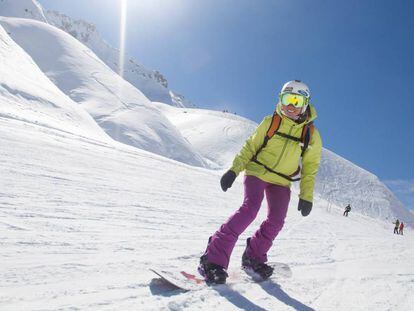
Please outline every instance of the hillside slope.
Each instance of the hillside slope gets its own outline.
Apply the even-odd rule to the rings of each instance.
[[[317,199],[312,213],[304,219],[296,209],[297,200],[294,192],[284,229],[277,239],[269,254],[269,259],[289,263],[293,272],[293,278],[253,284],[239,269],[240,258],[245,246],[245,240],[258,227],[266,212],[265,203],[257,219],[241,237],[235,248],[229,271],[230,275],[227,285],[186,293],[166,287],[148,269],[152,267],[185,269],[193,273],[209,237],[241,203],[242,195],[241,177],[226,194],[219,189],[219,175],[209,170],[193,168],[122,144],[104,145],[70,135],[65,135],[33,125],[27,126],[18,121],[0,118],[0,145],[10,147],[0,149],[0,167],[3,187],[0,196],[0,228],[2,245],[0,275],[0,308],[6,310],[70,309],[105,310],[214,310],[366,310],[409,310],[413,304],[414,276],[414,242],[411,230],[407,230],[404,236],[393,235],[391,225],[352,213],[348,218],[342,216],[342,208],[334,206],[327,211],[325,201]]]
[[[44,9],[37,0],[2,0],[0,3],[0,16],[27,18],[37,20],[48,23],[68,33],[88,47],[108,66],[116,73],[120,73],[119,55],[119,50],[114,48],[103,39],[94,25],[82,20],[75,20],[68,16],[55,11],[49,11]],[[179,107],[192,107],[195,106],[182,95],[169,89],[167,80],[159,71],[148,69],[141,64],[136,60],[127,56],[122,76],[133,85],[140,90],[152,101],[157,101],[172,105]]]
[[[45,74],[66,94],[82,106],[113,139],[155,153],[192,165],[205,166],[203,158],[193,150],[190,144],[183,138],[179,132],[163,115],[140,91],[124,80],[101,61],[92,51],[68,34],[50,25],[34,20],[2,17],[0,22],[7,30],[12,38],[30,55]]]
[[[245,141],[255,129],[257,124],[245,118],[228,113],[203,109],[188,108],[180,109],[161,103],[153,103],[169,120],[173,124],[178,128],[181,133],[202,156],[214,163],[220,168],[225,169],[231,165],[234,157],[239,151]]]
[[[0,24],[0,117],[5,118],[19,120],[29,123],[37,124],[42,126],[91,138],[102,141],[110,141],[109,137],[98,127],[90,115],[57,88],[43,73],[27,53],[11,39]]]
[[[414,217],[387,187],[384,183],[379,180],[376,176],[328,150],[323,148],[321,164],[315,187],[316,196],[343,207],[350,203],[354,211],[352,212],[384,220],[390,223],[397,218],[414,226]],[[257,126],[257,124],[242,117],[227,113],[198,109],[179,109],[160,103],[154,103],[179,130],[183,135],[201,155],[213,162],[221,169],[229,169],[236,153],[237,154],[242,147],[245,141],[251,134]],[[296,182],[293,187],[298,190]]]

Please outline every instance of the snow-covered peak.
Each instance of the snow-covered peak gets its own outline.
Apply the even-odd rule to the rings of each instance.
[[[123,78],[139,89],[152,101],[161,102],[179,107],[192,107],[193,105],[185,100],[184,96],[168,90],[168,81],[158,70],[149,70],[133,58],[127,56],[127,60],[124,65]],[[82,20],[75,20],[68,16],[55,11],[47,11],[46,15],[49,23],[67,32],[90,48],[101,59],[111,68],[118,73],[120,72],[119,55],[119,50],[112,47],[102,38],[94,25]]]
[[[32,19],[41,20],[39,21],[47,22],[42,6],[35,0],[0,0],[0,16],[15,17],[27,18]]]
[[[395,196],[390,189],[373,174],[349,161],[324,148],[315,190],[320,196],[329,202],[341,206],[351,204],[354,211],[376,218],[391,221],[396,219],[394,218],[402,219],[414,225],[414,217]]]
[[[385,185],[373,174],[328,150],[323,148],[321,164],[315,187],[316,197],[324,199],[318,202],[326,202],[326,205],[346,206],[350,202],[354,213],[360,214],[388,221],[398,218],[414,225],[414,217]],[[158,103],[154,103],[180,131],[198,152],[221,169],[226,169],[230,168],[232,161],[246,140],[258,125],[244,118],[229,113],[199,109],[179,109]],[[298,192],[298,184],[294,183],[293,188]],[[316,208],[326,208],[326,206],[316,206]]]
[[[0,117],[3,118],[16,120],[34,124],[48,128],[91,138],[103,141],[109,141],[109,137],[98,127],[90,115],[63,93],[49,80],[25,51],[12,40],[0,24],[0,103]]]
[[[94,53],[80,42],[65,32],[51,25],[30,19],[10,18],[2,17],[0,22],[7,30],[12,38],[30,55],[45,74],[66,94],[85,109],[105,131],[111,137],[117,141],[195,166],[205,166],[204,160],[181,135],[180,133],[156,107],[139,90],[123,79],[98,58]]]
[[[170,91],[170,95],[173,103],[173,106],[180,108],[194,108],[196,107],[192,102],[187,99],[182,95],[179,94],[172,91]]]
[[[33,19],[48,23],[70,34],[88,47],[104,62],[117,73],[120,73],[119,54],[119,50],[111,46],[102,38],[94,25],[83,20],[75,20],[68,16],[55,11],[46,11],[36,0],[0,0],[0,16],[27,18]],[[142,92],[152,101],[160,102],[179,107],[193,107],[195,106],[182,95],[172,91],[168,87],[168,80],[157,70],[151,70],[146,68],[135,59],[127,55],[127,60],[124,65],[123,78],[128,81]]]
[[[48,12],[49,24],[54,24],[73,36],[63,35],[53,27],[24,21],[13,22],[7,21],[7,26],[13,38],[34,58],[36,62],[52,81],[66,94],[85,108],[105,131],[116,140],[175,159],[194,165],[205,166],[204,160],[200,155],[207,159],[211,167],[224,169],[228,168],[233,158],[255,127],[255,123],[231,114],[195,109],[179,109],[161,104],[151,103],[145,95],[152,94],[151,99],[164,97],[161,102],[168,102],[168,98],[173,99],[177,106],[185,107],[189,104],[183,97],[167,89],[168,85],[157,72],[149,71],[132,60],[128,63],[132,72],[136,72],[129,79],[136,88],[124,81],[110,69],[117,70],[118,52],[104,42],[93,25],[80,21],[74,21],[70,18],[55,12]],[[321,166],[316,185],[316,194],[325,201],[342,206],[351,203],[354,212],[390,221],[398,217],[413,225],[414,219],[412,213],[408,212],[389,189],[374,175],[329,151],[324,149]],[[32,1],[15,0],[17,1],[0,1],[0,15],[7,11],[25,16],[25,6],[33,5],[29,11],[36,12],[38,4]],[[83,42],[105,58],[104,62],[94,53],[79,42]],[[45,50],[38,42],[47,42],[49,49]],[[44,21],[38,13],[31,16]],[[7,2],[10,7],[3,5]]]

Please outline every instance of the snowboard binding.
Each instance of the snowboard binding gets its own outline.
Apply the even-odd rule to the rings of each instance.
[[[246,249],[243,254],[242,257],[242,267],[245,271],[249,271],[253,272],[258,275],[263,279],[267,279],[268,278],[273,274],[274,269],[272,266],[265,264],[267,263],[260,262],[252,258],[248,257],[247,252],[250,242],[250,238],[247,239],[247,244]]]
[[[204,255],[200,257],[200,263],[198,268],[198,272],[203,276],[207,284],[225,284],[228,276],[227,272],[225,268],[219,265],[209,262],[208,261],[206,255]]]

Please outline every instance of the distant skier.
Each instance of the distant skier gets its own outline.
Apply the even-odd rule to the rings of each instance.
[[[402,221],[399,226],[399,234],[403,235],[404,224]]]
[[[244,185],[244,200],[241,206],[209,239],[205,253],[200,258],[199,272],[209,283],[225,283],[228,275],[226,270],[228,266],[231,254],[240,234],[251,224],[256,217],[265,194],[268,205],[267,218],[251,238],[247,238],[247,245],[242,257],[242,266],[255,272],[265,278],[269,277],[273,272],[273,268],[267,264],[267,253],[271,247],[273,241],[283,226],[290,199],[290,189],[291,181],[297,181],[294,177],[301,171],[301,176],[298,210],[306,217],[311,212],[315,179],[320,163],[322,144],[319,132],[313,126],[313,121],[317,115],[315,109],[309,104],[310,94],[308,87],[302,82],[296,80],[285,83],[279,95],[279,101],[273,116],[267,116],[248,139],[238,155],[234,159],[232,166],[222,177],[220,181],[222,190],[227,191],[232,185],[238,174],[245,170]],[[300,171],[299,165],[301,157],[302,167]]]
[[[398,219],[397,219],[395,223],[392,224],[395,224],[394,230],[394,234],[399,234],[399,227],[400,223]]]
[[[348,204],[345,208],[345,212],[344,210],[343,216],[349,217],[348,216],[348,214],[351,210],[351,206]]]

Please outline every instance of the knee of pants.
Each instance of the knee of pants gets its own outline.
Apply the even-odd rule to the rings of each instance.
[[[260,203],[249,201],[251,202],[244,202],[240,208],[240,212],[241,212],[247,216],[250,220],[254,220],[256,217],[260,208]]]

